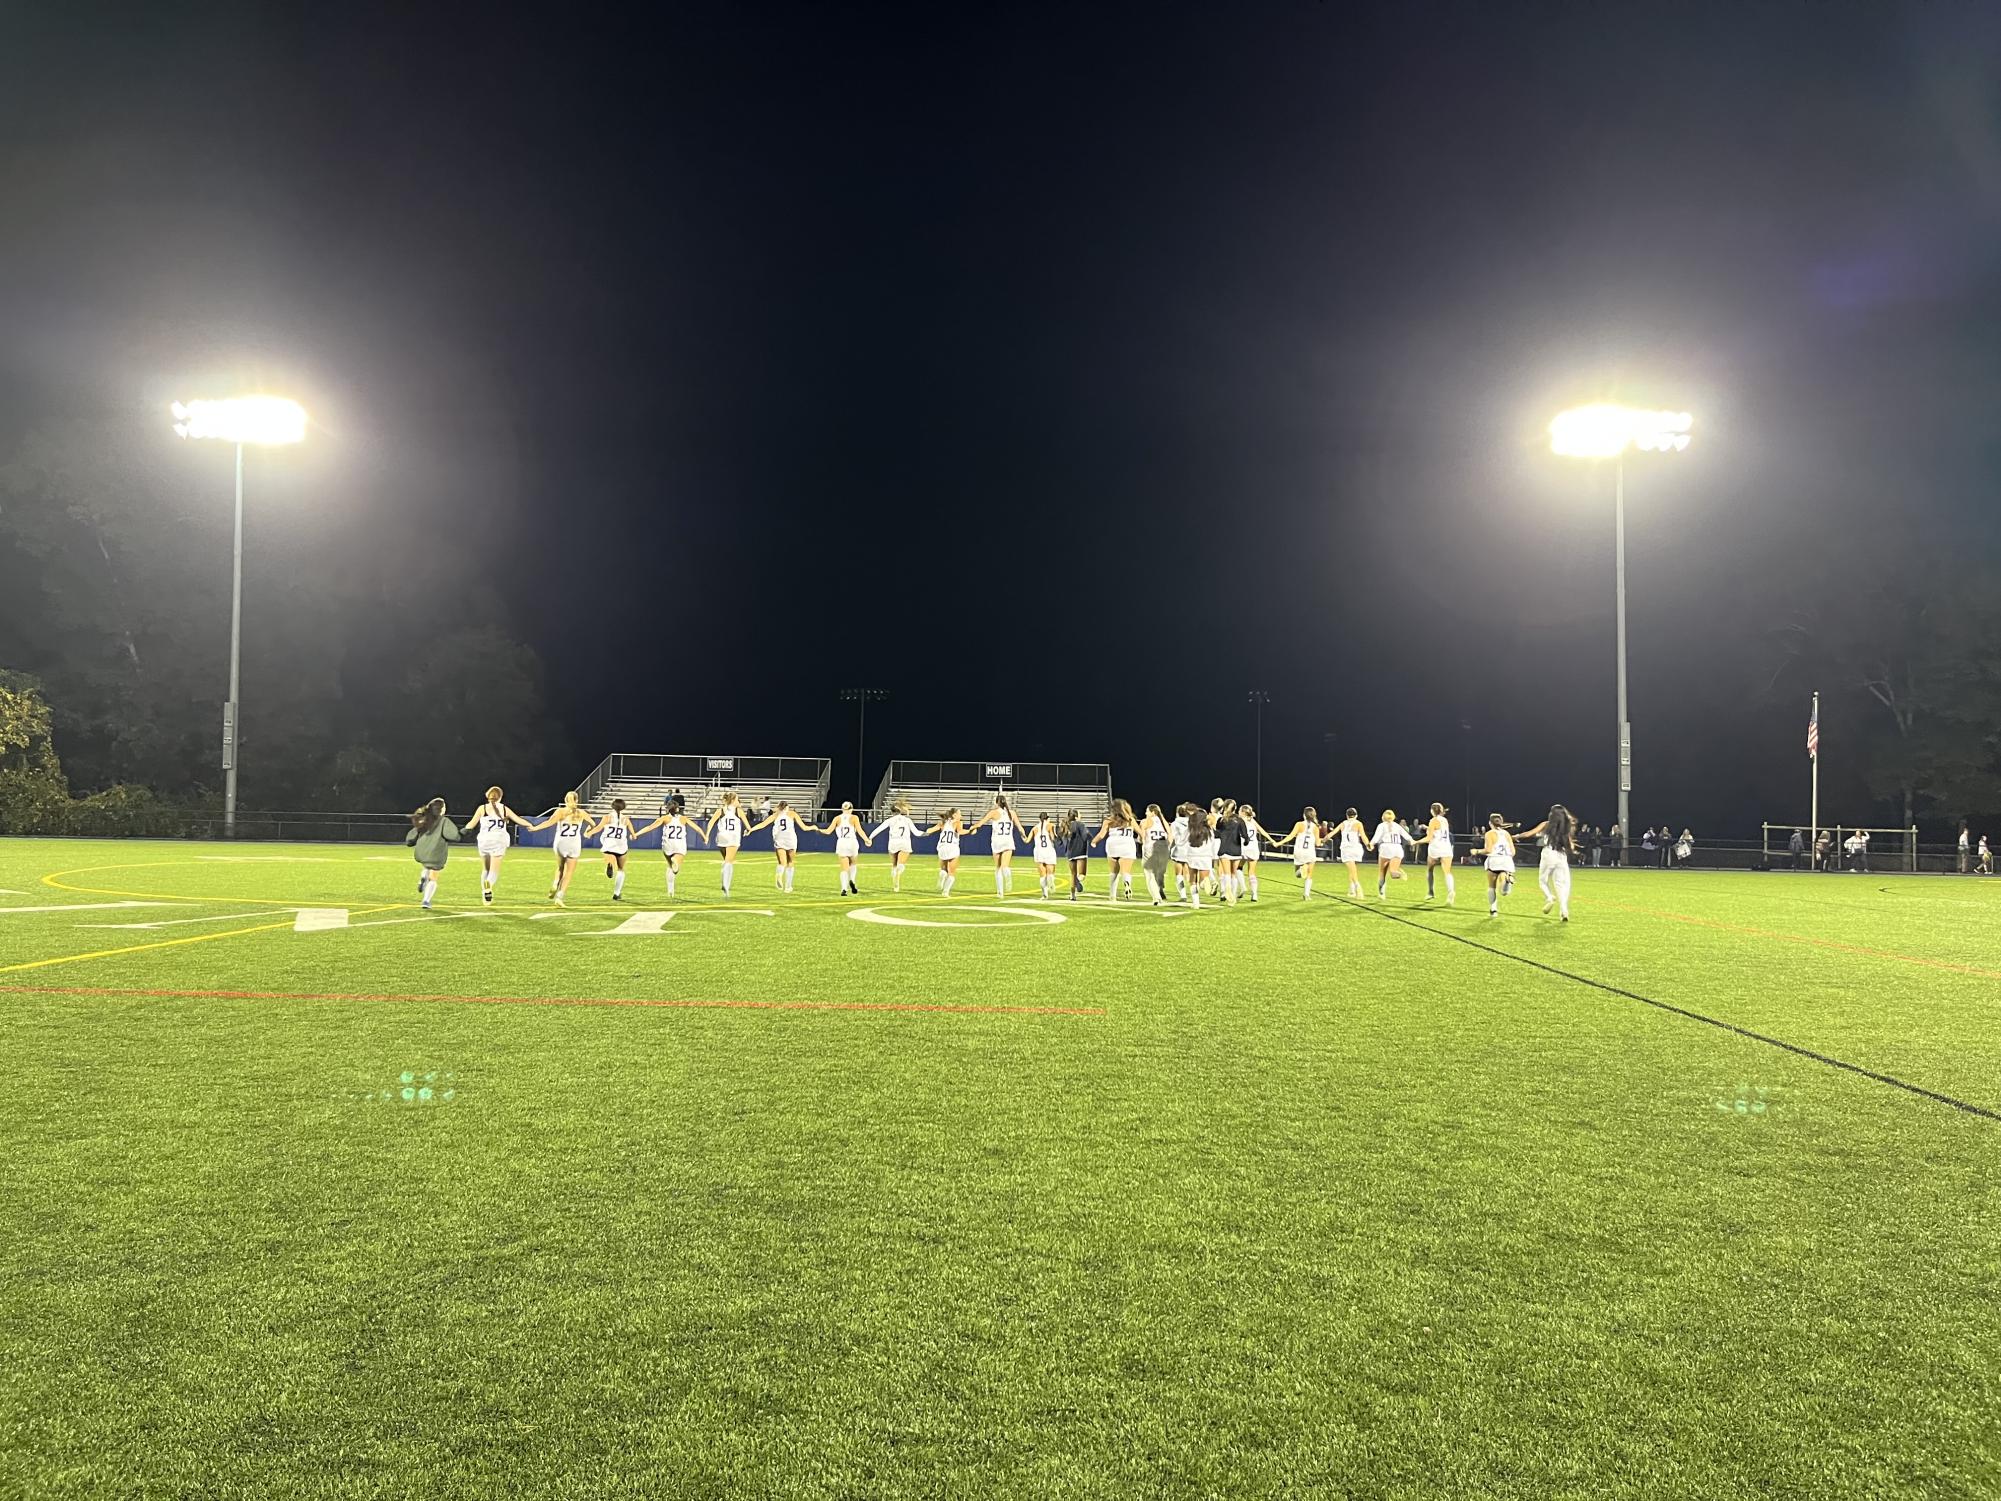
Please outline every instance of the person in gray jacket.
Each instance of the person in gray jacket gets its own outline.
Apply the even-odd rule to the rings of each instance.
[[[448,862],[448,844],[460,840],[461,831],[446,814],[446,807],[442,798],[435,798],[410,814],[412,828],[406,835],[405,844],[413,848],[414,856],[420,866],[419,890],[424,910],[431,909],[438,883],[438,874]]]

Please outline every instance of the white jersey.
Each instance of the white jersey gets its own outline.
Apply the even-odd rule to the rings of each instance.
[[[718,848],[735,848],[741,844],[745,826],[742,815],[733,808],[721,813],[715,826],[715,842]]]
[[[799,824],[795,816],[788,809],[774,814],[771,826],[774,849],[796,851],[798,847]]]
[[[1430,858],[1436,859],[1449,857],[1454,852],[1449,822],[1440,817],[1432,827],[1428,836],[1428,853]]]
[[[1133,859],[1136,855],[1136,841],[1133,829],[1129,826],[1112,826],[1107,829],[1105,838],[1107,855],[1112,859]]]
[[[907,816],[900,813],[894,813],[882,822],[874,832],[879,834],[887,830],[888,834],[887,850],[892,854],[910,852],[916,832],[913,821]]]
[[[1340,860],[1344,863],[1358,863],[1363,859],[1365,851],[1365,839],[1360,824],[1353,820],[1345,820],[1339,829]]]
[[[996,817],[991,826],[991,848],[994,853],[1006,852],[1011,854],[1016,848],[1016,827],[1011,814],[1003,813]]]
[[[553,846],[559,854],[573,858],[581,854],[582,838],[585,822],[584,817],[580,812],[573,816],[560,816],[554,826]]]
[[[632,826],[627,816],[621,813],[613,815],[610,822],[604,825],[599,835],[601,849],[606,853],[623,854],[628,852]]]
[[[1489,871],[1510,872],[1514,870],[1515,843],[1512,837],[1506,830],[1490,829],[1491,844],[1485,864]]]
[[[1242,857],[1247,863],[1261,859],[1261,848],[1259,837],[1261,826],[1246,819],[1242,850]]]
[[[860,847],[859,836],[859,821],[853,814],[843,814],[836,817],[833,827],[837,856],[850,858],[858,856]]]
[[[1173,859],[1178,863],[1186,863],[1189,849],[1189,828],[1188,819],[1184,816],[1178,816],[1171,825],[1171,836]]]
[[[503,853],[509,846],[508,821],[504,804],[486,803],[475,818],[476,845],[480,853],[488,855]]]
[[[936,852],[941,861],[957,859],[960,855],[960,835],[956,828],[947,823],[938,832]]]
[[[1033,856],[1035,863],[1050,865],[1057,863],[1057,854],[1053,830],[1046,824],[1038,824],[1033,835]]]
[[[660,832],[663,854],[670,855],[686,855],[689,833],[687,822],[680,814],[669,815]]]
[[[1394,854],[1400,855],[1402,850],[1402,830],[1398,825],[1385,821],[1379,824],[1369,842],[1376,848],[1379,858]]]
[[[1317,863],[1317,829],[1311,825],[1306,825],[1300,829],[1294,837],[1293,848],[1293,858],[1296,865]]]

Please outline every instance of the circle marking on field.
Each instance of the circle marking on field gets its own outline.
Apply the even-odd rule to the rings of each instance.
[[[1020,922],[996,923],[947,921],[893,916],[870,906],[847,910],[845,915],[850,919],[890,926],[938,929],[986,929],[1028,926]],[[959,912],[997,913],[1012,918],[1026,918],[1045,924],[1059,924],[1068,920],[1065,914],[1017,906],[965,905],[944,909]]]

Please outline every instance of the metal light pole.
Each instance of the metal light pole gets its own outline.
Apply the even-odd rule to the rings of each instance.
[[[1617,807],[1620,836],[1618,862],[1625,866],[1630,845],[1630,793],[1632,785],[1632,752],[1628,697],[1624,491],[1624,457],[1629,448],[1666,453],[1685,450],[1690,442],[1691,416],[1686,412],[1641,411],[1608,404],[1597,404],[1561,412],[1549,425],[1552,451],[1562,456],[1615,461],[1615,573],[1617,682]]]
[[[1256,707],[1256,760],[1255,793],[1258,808],[1263,808],[1262,783],[1262,709],[1270,700],[1269,694],[1261,689],[1251,689],[1246,700]]]
[[[841,701],[855,702],[858,706],[858,746],[856,807],[863,807],[866,801],[865,780],[865,740],[866,706],[869,701],[882,701],[888,697],[888,690],[871,687],[841,688],[839,695]]]
[[[236,822],[238,762],[237,743],[240,718],[240,690],[244,445],[281,445],[303,441],[307,415],[297,403],[277,397],[248,397],[214,401],[176,402],[171,406],[175,433],[183,438],[220,440],[232,443],[235,450],[229,684],[223,719],[222,768],[224,775],[224,836],[233,838]]]

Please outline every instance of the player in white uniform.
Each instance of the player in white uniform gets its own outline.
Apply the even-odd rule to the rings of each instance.
[[[1258,870],[1264,844],[1275,840],[1259,821],[1253,805],[1242,804],[1237,811],[1245,826],[1243,852],[1238,874],[1238,892],[1241,897],[1247,890],[1250,902],[1257,903],[1259,895]]]
[[[1011,863],[1016,844],[1018,820],[1005,793],[996,794],[993,807],[965,832],[971,833],[991,824],[990,845],[995,864],[995,882],[997,895],[1006,896],[1011,889]]]
[[[733,790],[724,793],[717,809],[710,817],[702,837],[712,839],[721,856],[721,888],[726,897],[731,894],[736,856],[749,824],[748,816],[741,804],[737,793]]]
[[[1457,896],[1453,872],[1453,845],[1450,824],[1443,804],[1433,802],[1425,834],[1427,858],[1427,901],[1436,896],[1436,877],[1439,870],[1443,870],[1447,906],[1453,905]]]
[[[698,837],[707,837],[684,816],[682,800],[678,796],[671,798],[654,821],[636,831],[635,839],[658,828],[660,832],[662,853],[665,858],[668,895],[676,895],[678,873],[688,853],[688,841],[691,831]]]
[[[1103,842],[1111,869],[1109,895],[1112,901],[1119,901],[1122,889],[1125,898],[1131,900],[1133,888],[1132,870],[1138,855],[1138,838],[1133,811],[1128,801],[1115,799],[1105,822],[1089,842],[1093,845]]]
[[[1381,820],[1369,842],[1376,849],[1378,868],[1378,899],[1386,898],[1387,882],[1391,880],[1403,881],[1405,877],[1402,867],[1404,851],[1404,831],[1392,809],[1385,809]]]
[[[1337,848],[1337,857],[1344,866],[1348,876],[1347,897],[1360,900],[1364,895],[1360,874],[1360,866],[1366,855],[1367,831],[1359,819],[1357,808],[1349,807],[1333,832]]]
[[[828,825],[816,831],[835,837],[835,851],[840,870],[841,894],[860,894],[858,880],[858,862],[860,850],[864,843],[872,844],[872,837],[864,828],[862,819],[855,813],[852,802],[843,801],[841,808]]]
[[[1170,847],[1176,882],[1176,901],[1186,900],[1188,893],[1189,821],[1194,805],[1185,802],[1177,806],[1176,815],[1170,827]]]
[[[1141,862],[1154,906],[1163,905],[1165,888],[1173,850],[1173,833],[1161,807],[1156,803],[1149,803],[1141,829],[1142,849]]]
[[[1514,871],[1515,842],[1507,829],[1502,815],[1494,812],[1491,816],[1483,847],[1488,883],[1490,916],[1498,916],[1498,898],[1511,888]]]
[[[937,835],[936,853],[939,861],[938,888],[941,894],[949,897],[956,879],[961,853],[961,838],[964,831],[961,817],[956,808],[948,808],[928,827],[921,831],[923,836]]]
[[[907,801],[900,799],[893,804],[891,813],[871,831],[870,838],[888,831],[887,850],[891,858],[892,890],[900,893],[903,872],[912,854],[916,829]]]
[[[484,804],[470,822],[476,834],[476,847],[482,860],[482,901],[489,905],[493,902],[501,862],[510,846],[509,825],[518,825],[526,829],[528,823],[504,803],[502,790],[498,785],[487,788]]]
[[[775,858],[774,887],[786,893],[793,891],[801,820],[786,801],[779,801],[762,820],[748,827],[747,834],[755,834],[768,826],[771,830]]]
[[[606,863],[606,876],[612,880],[612,901],[621,901],[626,875],[626,862],[633,830],[632,822],[625,811],[626,805],[623,799],[615,798],[609,813],[589,832],[597,837]]]
[[[1212,828],[1207,810],[1195,805],[1188,805],[1185,835],[1186,898],[1192,907],[1200,909],[1201,890],[1211,873],[1214,864],[1211,852]]]
[[[1311,899],[1314,873],[1318,858],[1318,844],[1320,824],[1316,808],[1310,805],[1304,808],[1300,817],[1286,834],[1273,841],[1280,846],[1290,844],[1296,873],[1302,879],[1302,899]]]
[[[1053,898],[1053,886],[1058,859],[1056,824],[1052,816],[1045,812],[1034,824],[1031,841],[1033,860],[1036,866],[1040,891],[1045,900]]]
[[[1541,836],[1543,844],[1538,871],[1538,886],[1545,899],[1541,913],[1546,917],[1554,905],[1560,908],[1560,921],[1568,922],[1571,887],[1570,857],[1575,853],[1576,823],[1574,816],[1563,804],[1552,804],[1546,819],[1534,827],[1523,831],[1518,837],[1524,839]]]
[[[1213,896],[1219,894],[1222,870],[1219,828],[1227,799],[1214,798],[1208,807],[1208,826],[1211,832],[1207,845],[1207,852],[1210,858],[1209,874],[1203,884],[1204,893]]]
[[[564,906],[568,886],[582,852],[584,833],[590,815],[581,807],[576,791],[565,793],[564,802],[548,814],[541,822],[526,827],[530,833],[553,827],[555,831],[553,845],[556,861],[556,874],[548,898],[558,906]]]

